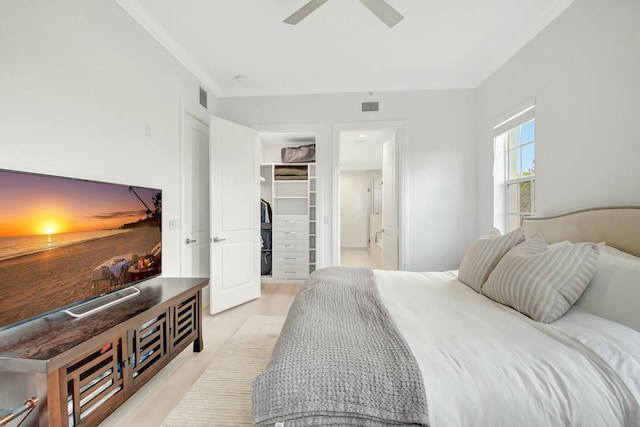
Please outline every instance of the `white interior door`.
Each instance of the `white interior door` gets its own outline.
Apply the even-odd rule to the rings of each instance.
[[[182,149],[183,181],[182,243],[181,272],[182,277],[209,277],[210,267],[209,173],[209,126],[186,112],[183,115],[183,145]]]
[[[382,179],[383,184],[382,197],[382,227],[383,232],[382,263],[383,270],[398,270],[398,195],[397,160],[397,142],[394,137],[383,144],[383,156]]]
[[[210,305],[211,315],[259,297],[260,293],[260,212],[258,131],[212,116],[210,120],[210,160],[211,250],[211,268],[210,277],[211,299]]]

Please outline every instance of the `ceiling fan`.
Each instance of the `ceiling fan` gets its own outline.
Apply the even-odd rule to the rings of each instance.
[[[403,16],[394,9],[384,0],[358,0],[373,13],[389,27],[391,28],[403,19]],[[311,0],[283,21],[288,24],[295,25],[325,3],[328,0]]]

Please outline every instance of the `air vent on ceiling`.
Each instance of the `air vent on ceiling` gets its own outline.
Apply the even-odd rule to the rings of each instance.
[[[206,90],[201,87],[199,89],[199,99],[200,105],[201,105],[205,108],[207,108],[207,94]]]
[[[362,102],[362,112],[366,112],[379,111],[379,102]]]

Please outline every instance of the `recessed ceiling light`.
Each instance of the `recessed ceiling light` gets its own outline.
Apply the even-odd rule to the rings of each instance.
[[[359,134],[359,138],[364,138],[367,136],[364,134]]]

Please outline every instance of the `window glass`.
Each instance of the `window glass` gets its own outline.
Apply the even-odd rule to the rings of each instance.
[[[508,198],[507,196],[508,204],[508,213],[514,212],[518,212],[519,200],[518,188],[518,184],[509,184],[508,187]]]
[[[511,231],[520,226],[523,217],[532,215],[535,211],[535,120],[533,116],[533,110],[527,110],[529,114],[525,119],[515,119],[513,127],[509,129],[508,122],[499,126],[502,132],[495,137],[501,146],[504,154],[504,186],[505,192],[503,196],[506,202],[504,206],[507,231]]]
[[[518,184],[519,192],[519,212],[525,214],[532,214],[532,181],[525,181]]]
[[[530,176],[535,174],[535,158],[534,160],[535,153],[534,146],[533,142],[523,146],[521,151],[522,157],[522,171],[521,176]]]
[[[508,179],[515,179],[521,177],[521,169],[519,151],[520,150],[514,149],[508,152],[507,161],[508,159]]]
[[[507,133],[508,142],[508,149],[511,150],[517,147],[518,145],[518,129],[520,128],[517,128],[513,129]]]
[[[534,140],[534,133],[535,129],[534,125],[534,121],[530,121],[522,126],[522,144],[535,141]]]

